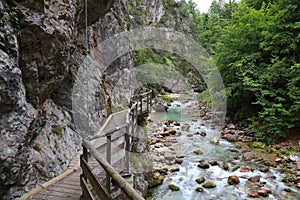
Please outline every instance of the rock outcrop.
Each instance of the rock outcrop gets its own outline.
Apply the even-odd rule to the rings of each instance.
[[[84,59],[84,41],[82,43],[84,22],[84,0],[76,1],[48,0],[35,2],[34,1],[0,1],[0,26],[1,30],[0,37],[0,159],[0,196],[5,199],[14,199],[44,181],[57,175],[67,168],[70,161],[80,148],[81,139],[74,127],[71,110],[72,104],[73,73],[78,65]],[[95,22],[109,10],[114,0],[100,2],[88,1],[94,11],[88,13],[89,25]],[[101,105],[103,110],[107,110],[105,105]]]

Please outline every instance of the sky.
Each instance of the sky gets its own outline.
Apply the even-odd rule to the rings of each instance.
[[[201,13],[206,12],[208,12],[210,6],[212,1],[214,0],[192,0],[199,6],[197,6]],[[225,1],[228,2],[227,0]]]
[[[214,0],[192,0],[197,4],[197,8],[200,10],[201,14],[203,12],[207,12],[211,4],[211,2]]]

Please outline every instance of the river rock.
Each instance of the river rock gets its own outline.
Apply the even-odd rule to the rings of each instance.
[[[228,184],[232,185],[236,185],[240,183],[240,181],[238,177],[236,176],[229,176],[228,178],[228,182],[227,180]]]
[[[199,184],[206,182],[205,181],[205,177],[201,176],[202,177],[197,178],[195,181]]]
[[[264,190],[267,191],[268,194],[272,193],[271,189],[267,187],[264,186],[260,188],[260,190]]]
[[[170,152],[166,152],[165,151],[164,156],[165,159],[170,161],[174,159],[174,157],[172,153]]]
[[[210,139],[210,143],[217,145],[220,143],[218,138],[214,137],[211,137]]]
[[[263,166],[258,169],[262,172],[268,172],[269,171],[269,167],[265,166]]]
[[[254,148],[263,148],[263,143],[256,141],[252,141],[254,142],[249,143],[249,147]]]
[[[245,152],[242,157],[242,160],[249,161],[253,159],[254,157],[252,153],[253,152]]]
[[[265,190],[261,190],[261,189],[257,191],[258,194],[263,197],[267,197],[268,196],[268,192]]]
[[[201,110],[200,109],[199,114],[200,117],[204,117],[206,114],[207,113],[203,110]]]
[[[286,192],[290,192],[293,191],[289,188],[284,188],[284,191]]]
[[[244,167],[245,168],[241,168],[239,171],[243,173],[245,172],[249,172],[251,170],[248,168]]]
[[[176,130],[173,129],[168,127],[165,127],[164,130],[165,133],[169,135],[175,135],[176,134]]]
[[[169,171],[173,172],[171,173],[175,172],[179,172],[181,170],[177,167],[173,168]]]
[[[180,164],[180,166],[183,162],[183,160],[181,159],[176,159],[175,162],[176,164]]]
[[[197,155],[202,155],[204,153],[199,149],[195,150],[192,152]]]
[[[148,182],[148,187],[151,188],[158,186],[162,184],[165,177],[161,175],[160,175],[156,177],[154,177],[154,176],[147,180]]]
[[[261,177],[257,175],[255,176],[253,176],[248,179],[249,181],[254,182],[259,182]]]
[[[218,164],[218,162],[216,161],[211,161],[208,163],[212,166],[217,166]]]
[[[180,126],[180,122],[176,121],[172,124],[174,124],[174,126]]]
[[[234,134],[233,135],[231,134],[226,134],[224,135],[220,138],[225,139],[230,142],[237,142],[238,140],[238,135]]]
[[[240,166],[238,165],[234,165],[236,166],[233,166],[231,171],[233,172],[240,168]]]
[[[207,188],[212,188],[216,187],[216,184],[212,182],[209,181],[209,182],[204,183],[202,186],[202,187]]]
[[[200,135],[204,137],[207,135],[206,132],[201,132]]]
[[[154,138],[151,139],[151,145],[156,144],[156,143],[160,142],[160,139],[154,137]]]
[[[209,164],[204,161],[200,161],[200,162],[197,166],[200,168],[204,169],[208,169],[210,167]]]
[[[168,172],[169,171],[167,167],[162,167],[164,168],[160,168],[159,171],[161,173],[166,175]]]
[[[258,198],[259,196],[260,195],[256,192],[249,192],[248,195],[250,197]]]
[[[300,170],[300,161],[297,161],[296,164],[296,169],[299,170]]]
[[[224,161],[221,165],[220,163],[220,168],[225,169],[223,170],[228,170],[229,169],[229,165],[225,162]]]
[[[174,191],[178,191],[181,189],[179,187],[173,184],[171,184],[168,186],[170,190]]]
[[[204,189],[200,187],[197,187],[195,190],[195,191],[200,192],[204,192]]]
[[[190,125],[188,124],[184,124],[183,126],[182,124],[181,130],[184,131],[188,131],[190,127]]]

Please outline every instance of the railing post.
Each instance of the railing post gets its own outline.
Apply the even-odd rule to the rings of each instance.
[[[107,136],[107,142],[106,146],[107,144],[106,148],[107,146],[106,151],[106,159],[109,164],[111,164],[111,135]],[[106,174],[106,187],[108,192],[110,193],[110,185],[111,181],[110,176],[107,172]]]
[[[142,108],[143,101],[143,97],[141,96],[139,97],[140,103],[140,113],[142,116],[143,112],[143,106]]]
[[[150,112],[150,94],[149,96],[150,92],[148,92],[147,95],[147,112]]]
[[[130,174],[129,166],[130,160],[129,154],[130,148],[130,135],[129,137],[130,131],[130,121],[127,127],[126,126],[125,141],[125,167],[127,172],[126,173]]]

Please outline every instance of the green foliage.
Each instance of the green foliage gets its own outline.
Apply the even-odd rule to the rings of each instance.
[[[53,133],[60,137],[62,137],[64,132],[65,132],[66,126],[64,125],[59,125],[61,126],[56,126],[52,129]]]
[[[244,120],[250,122],[250,128],[255,131],[258,137],[264,140],[271,142],[270,137],[279,136],[286,137],[287,130],[295,127],[299,128],[300,116],[300,37],[300,2],[295,0],[243,0],[239,3],[227,4],[222,8],[215,0],[213,3],[208,14],[203,14],[199,17],[198,32],[198,38],[202,45],[212,54],[217,65],[222,75],[228,97],[228,108],[229,112],[235,119],[240,121]]]
[[[19,15],[20,15],[18,8],[16,6],[13,6],[9,7],[9,12],[8,12],[10,17],[10,21],[13,27],[14,33],[18,36],[20,36],[21,32],[20,27]]]

